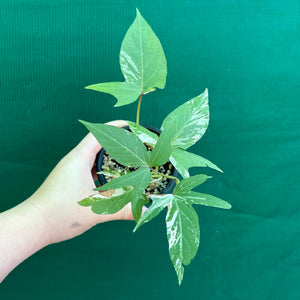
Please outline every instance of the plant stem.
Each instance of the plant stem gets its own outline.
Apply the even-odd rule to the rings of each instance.
[[[156,171],[152,171],[154,172],[151,172],[151,176],[152,178],[165,177],[169,179],[175,180],[176,184],[178,184],[180,182],[179,179],[173,176],[167,175]]]
[[[139,125],[140,110],[142,98],[143,94],[142,93],[139,97],[138,105],[137,109],[136,120],[136,124]]]

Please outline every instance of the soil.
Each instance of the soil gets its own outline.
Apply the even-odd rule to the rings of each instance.
[[[102,171],[110,170],[111,171],[115,171],[122,175],[123,175],[129,172],[136,170],[136,168],[123,166],[113,159],[111,157],[107,152],[105,152],[103,158]],[[148,187],[145,191],[146,196],[150,195],[151,194],[162,194],[163,192],[169,184],[171,180],[167,178],[164,177],[160,179],[153,181]],[[158,170],[159,172],[164,174],[171,175],[174,173],[174,166],[169,162],[168,162],[162,166],[159,166]],[[107,182],[112,181],[113,177],[105,175],[104,176],[104,177]],[[150,168],[151,172],[153,170],[154,172],[154,168]]]

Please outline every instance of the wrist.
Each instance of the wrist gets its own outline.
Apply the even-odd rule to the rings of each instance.
[[[28,238],[31,239],[34,244],[37,251],[42,248],[50,244],[51,244],[51,237],[47,220],[44,213],[39,206],[35,204],[35,201],[32,201],[31,197],[25,201],[15,208],[19,208],[15,215],[19,215],[19,220],[24,222],[24,230],[26,226],[26,228],[32,232],[28,232]],[[33,239],[32,235],[36,235]]]
[[[0,262],[1,268],[0,277],[0,281],[13,269],[19,264],[33,254],[49,244],[49,239],[47,233],[47,228],[45,222],[36,207],[27,200],[17,206],[7,211],[0,214]]]

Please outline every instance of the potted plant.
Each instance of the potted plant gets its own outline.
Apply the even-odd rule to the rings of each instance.
[[[110,82],[91,85],[85,88],[111,94],[118,100],[115,106],[127,105],[138,100],[136,122],[128,122],[129,130],[104,124],[97,124],[80,121],[96,138],[105,150],[106,164],[98,171],[107,178],[107,183],[95,189],[95,194],[78,202],[83,206],[90,206],[93,212],[99,214],[113,214],[131,202],[133,216],[137,223],[134,232],[147,222],[151,220],[167,207],[166,226],[170,257],[178,277],[179,285],[183,281],[184,265],[188,265],[196,254],[198,248],[200,232],[197,214],[192,205],[197,204],[227,209],[231,208],[230,204],[213,196],[192,190],[212,176],[201,174],[190,177],[189,168],[194,167],[209,167],[218,171],[223,172],[217,166],[201,156],[186,150],[195,143],[205,134],[209,121],[208,93],[207,89],[201,94],[181,105],[169,114],[164,120],[160,129],[160,135],[140,125],[140,109],[143,96],[153,91],[157,88],[163,89],[166,83],[167,69],[166,59],[160,42],[146,21],[137,10],[136,18],[128,30],[123,40],[120,52],[120,64],[122,72],[125,78],[125,82]],[[162,193],[165,181],[175,181],[174,192]],[[182,178],[176,178],[168,166],[178,171]],[[148,209],[142,215],[142,207],[148,203]]]

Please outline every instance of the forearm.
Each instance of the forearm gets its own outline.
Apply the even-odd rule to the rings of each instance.
[[[76,147],[60,161],[39,189],[28,199],[19,205],[7,211],[0,214],[0,282],[19,264],[33,254],[49,244],[60,242],[72,238],[81,234],[95,225],[103,222],[123,219],[132,220],[131,207],[128,205],[118,212],[112,215],[99,215],[95,214],[87,207],[80,206],[77,202],[94,193],[95,184],[93,178],[92,169],[94,165],[95,158],[101,147],[95,138],[92,134],[88,134],[77,147]],[[120,127],[128,124],[123,121],[115,121],[110,124]]]
[[[48,244],[48,234],[44,219],[40,214],[37,208],[27,200],[15,207],[7,211],[0,214],[0,282],[19,264],[27,258]]]

